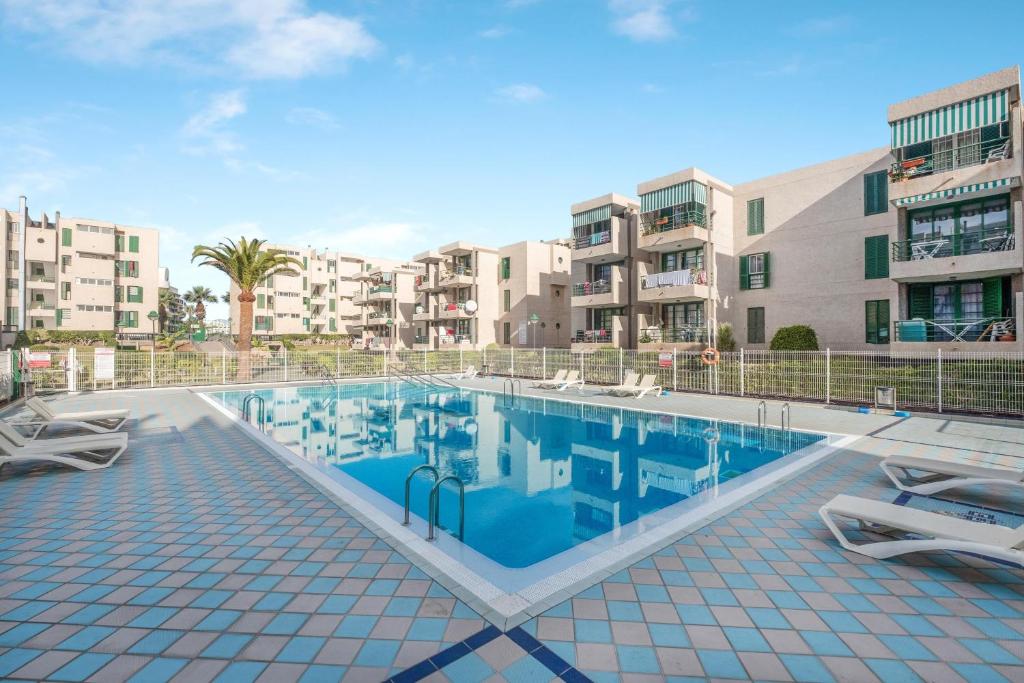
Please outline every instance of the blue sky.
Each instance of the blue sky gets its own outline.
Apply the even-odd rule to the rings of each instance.
[[[0,0],[0,77],[6,97],[0,116],[0,206],[14,207],[19,193],[28,195],[33,215],[47,211],[161,228],[161,258],[179,289],[201,282],[223,292],[223,276],[188,265],[192,245],[241,235],[400,258],[458,238],[491,244],[568,235],[568,204],[610,191],[634,194],[638,182],[694,165],[734,183],[887,144],[885,108],[889,103],[1024,61],[1019,42],[998,37],[1001,26],[1021,26],[1024,2],[989,2],[984,12],[966,11],[961,3],[919,3],[723,2],[687,0]]]

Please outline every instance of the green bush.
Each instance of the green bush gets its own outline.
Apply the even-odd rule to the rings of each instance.
[[[811,351],[818,350],[818,344],[815,331],[811,327],[804,325],[795,325],[779,328],[774,335],[770,344],[770,350],[795,351]]]
[[[737,347],[731,324],[725,323],[719,326],[717,333],[717,340],[716,342],[718,350],[724,352],[734,352]]]

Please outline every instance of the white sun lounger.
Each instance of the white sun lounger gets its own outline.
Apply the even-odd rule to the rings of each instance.
[[[36,397],[26,400],[26,406],[41,419],[37,420],[18,421],[14,424],[36,427],[34,436],[50,425],[61,423],[67,424],[98,433],[116,432],[125,424],[130,415],[130,409],[116,409],[96,411],[81,411],[57,413],[44,401]]]
[[[464,371],[455,375],[456,379],[469,379],[474,378],[478,375],[478,371],[474,365],[468,365]]]
[[[578,370],[570,370],[559,384],[555,388],[559,391],[564,391],[570,387],[577,387],[581,393],[584,385],[584,380],[580,379]]]
[[[655,392],[656,395],[661,393],[662,387],[654,384],[656,379],[655,375],[644,375],[640,382],[633,387],[625,387],[619,388],[615,391],[608,392],[617,396],[635,396],[638,400],[651,392]]]
[[[48,462],[62,464],[82,470],[93,470],[106,468],[112,465],[126,449],[128,444],[128,435],[122,432],[116,433],[89,434],[48,439],[29,439],[20,434],[8,424],[4,423],[0,427],[0,468],[9,463],[18,462]]]
[[[889,456],[880,463],[880,468],[899,489],[921,495],[930,495],[947,489],[975,485],[1009,485],[1024,486],[1024,470],[953,462],[931,458],[904,456]]]
[[[559,369],[551,379],[538,381],[533,384],[534,388],[554,389],[558,387],[563,382],[564,382],[568,371],[564,369]]]
[[[883,559],[906,553],[938,550],[967,552],[1010,562],[1024,566],[1024,525],[1014,529],[996,525],[970,521],[946,515],[868,499],[841,494],[820,508],[819,514],[843,548],[878,559]],[[923,539],[907,539],[869,542],[858,544],[851,542],[841,531],[834,520],[834,516],[856,520],[864,529],[883,533],[906,532],[927,537]]]
[[[629,370],[620,385],[609,387],[606,389],[606,393],[613,395],[620,395],[620,392],[628,392],[634,390],[636,387],[640,378],[638,374]]]

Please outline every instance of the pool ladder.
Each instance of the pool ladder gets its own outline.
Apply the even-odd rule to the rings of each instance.
[[[255,393],[249,393],[242,402],[242,419],[246,422],[250,422],[251,418],[251,404],[254,400],[258,401],[258,411],[257,415],[258,421],[258,428],[263,432],[266,413],[265,401],[263,397]]]
[[[791,427],[790,408],[790,404],[787,402],[782,404],[780,418],[780,429],[785,432],[789,432]],[[757,425],[760,430],[767,426],[767,402],[763,400],[758,403],[757,418]]]
[[[518,395],[520,395],[521,397],[522,387],[521,381],[517,379],[506,378],[503,383],[503,400],[505,407],[514,406],[518,388]]]
[[[427,464],[415,466],[408,474],[405,482],[404,497],[404,514],[403,525],[408,526],[410,522],[410,507],[411,485],[412,480],[418,472],[425,471],[433,476],[434,484],[431,490],[428,501],[428,534],[425,540],[432,541],[436,539],[435,528],[440,526],[439,518],[440,510],[440,488],[446,482],[452,481],[458,488],[459,494],[459,531],[457,537],[460,541],[464,541],[464,527],[465,491],[464,484],[460,478],[454,475],[441,476],[437,467]]]

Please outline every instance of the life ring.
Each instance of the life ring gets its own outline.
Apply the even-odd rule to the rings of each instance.
[[[710,366],[719,364],[720,360],[720,352],[711,346],[700,353],[700,358],[703,364]]]

